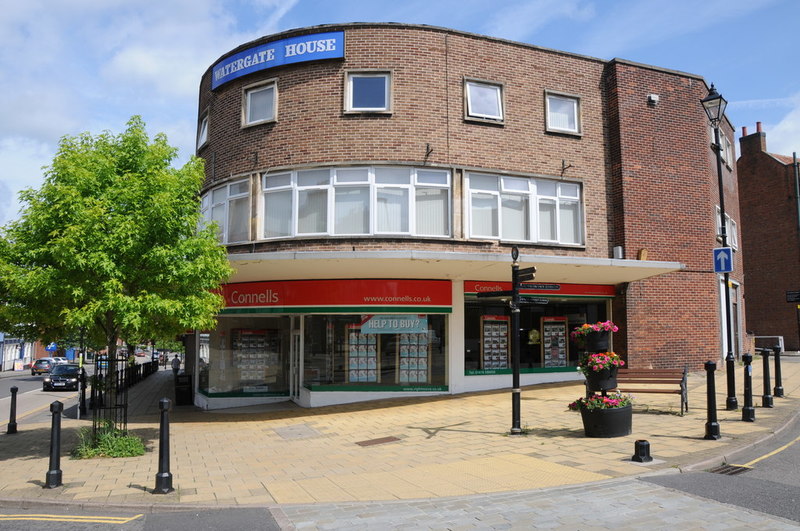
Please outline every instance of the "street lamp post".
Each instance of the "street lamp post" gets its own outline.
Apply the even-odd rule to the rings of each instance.
[[[723,117],[727,102],[716,90],[712,84],[706,97],[700,101],[714,130],[714,149],[716,156],[720,211],[720,232],[722,247],[728,247],[723,181],[721,145],[719,125]],[[729,272],[724,272],[724,296],[726,327],[726,344],[727,350],[725,359],[726,363],[727,389],[726,410],[732,410],[739,409],[735,391],[735,363],[732,346],[732,334],[731,311],[729,280]]]

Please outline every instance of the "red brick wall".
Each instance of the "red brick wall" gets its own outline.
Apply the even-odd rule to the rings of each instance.
[[[713,272],[712,249],[720,245],[715,238],[715,207],[719,202],[715,153],[710,148],[709,126],[699,102],[707,93],[706,84],[695,78],[622,62],[609,64],[606,80],[609,97],[608,136],[611,218],[613,245],[623,245],[627,259],[636,259],[640,249],[646,249],[648,260],[678,261],[685,264],[687,270],[631,284],[615,303],[615,317],[622,321],[622,334],[615,334],[615,348],[626,351],[632,366],[668,367],[674,358],[687,359],[693,369],[699,369],[704,361],[721,359],[720,328],[717,277]],[[725,167],[723,174],[727,213],[738,220],[736,179],[732,169]],[[657,94],[660,100],[654,105],[648,103],[647,94]],[[736,271],[741,271],[741,253],[736,253]],[[722,127],[733,138],[729,123]],[[741,279],[741,274],[732,274],[732,279]]]
[[[758,132],[741,138],[742,156],[737,162],[742,216],[740,227],[746,252],[744,266],[747,273],[747,329],[759,336],[783,335],[786,350],[800,350],[797,310],[797,304],[786,303],[786,290],[800,290],[800,237],[797,225],[797,205],[795,197],[794,171],[789,157],[778,158],[766,153],[766,133]]]
[[[398,163],[452,168],[455,194],[464,169],[510,172],[576,180],[585,186],[586,249],[571,249],[540,245],[521,246],[526,253],[609,258],[615,245],[624,246],[626,259],[635,259],[640,249],[648,249],[648,259],[685,263],[686,271],[620,287],[614,314],[624,327],[615,337],[615,348],[627,354],[632,364],[669,365],[672,358],[688,359],[696,370],[708,359],[720,359],[720,329],[717,280],[711,259],[711,249],[719,245],[715,238],[714,206],[718,203],[715,156],[710,147],[709,127],[699,102],[708,89],[700,77],[620,61],[608,62],[501,40],[437,28],[386,24],[357,24],[310,29],[303,32],[345,30],[346,59],[286,66],[245,76],[210,92],[210,69],[201,82],[199,112],[210,110],[209,141],[199,154],[207,160],[207,186],[233,175],[318,164]],[[508,245],[487,241],[364,238],[271,242],[230,249],[234,252],[375,248],[508,253]],[[344,74],[351,69],[388,69],[393,73],[392,116],[343,114]],[[464,77],[504,84],[505,122],[501,125],[464,121]],[[243,86],[271,77],[278,80],[278,122],[243,129],[239,126]],[[581,98],[581,137],[545,132],[545,90],[574,94]],[[724,169],[728,212],[738,221],[737,181],[732,170]],[[647,94],[659,94],[659,104],[647,105]],[[454,210],[459,213],[461,198],[455,195]],[[737,271],[741,271],[740,253],[736,253]],[[243,45],[240,49],[260,44],[264,40]],[[729,123],[723,126],[732,139]],[[272,39],[300,33],[288,32]]]

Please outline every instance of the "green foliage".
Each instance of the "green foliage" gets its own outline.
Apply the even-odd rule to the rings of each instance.
[[[71,454],[74,459],[87,459],[99,457],[133,457],[143,455],[146,450],[143,442],[139,437],[125,433],[115,428],[110,421],[103,421],[97,429],[97,436],[93,438],[91,429],[86,427],[79,429],[79,442]]]
[[[199,192],[203,178],[203,161],[194,157],[179,170],[170,166],[177,153],[162,133],[149,140],[140,117],[132,117],[122,135],[105,132],[95,137],[87,133],[72,137],[64,137],[40,189],[22,191],[23,217],[0,229],[0,329],[49,342],[72,335],[83,326],[91,343],[101,337],[113,358],[118,338],[147,340],[158,337],[172,337],[188,329],[211,329],[224,302],[216,290],[231,273],[224,247],[220,246],[211,226],[199,231]]]

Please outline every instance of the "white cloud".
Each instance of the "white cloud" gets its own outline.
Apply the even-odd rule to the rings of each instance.
[[[764,8],[776,0],[763,0],[757,3],[750,0],[707,0],[700,2],[693,0],[672,0],[668,2],[613,2],[610,8],[607,3],[600,3],[603,7],[603,16],[582,37],[578,36],[579,52],[606,59],[630,55],[629,50],[648,46],[693,33],[708,27],[724,27],[725,22]],[[708,34],[709,44],[713,41],[713,34]]]
[[[790,156],[793,152],[800,153],[800,93],[794,95],[793,100],[794,106],[776,125],[768,125],[766,129],[768,142],[768,150],[773,153]]]
[[[18,199],[18,193],[25,188],[37,187],[41,184],[42,176],[42,167],[50,164],[54,153],[49,145],[25,138],[7,138],[0,140],[0,225],[4,225],[9,221],[17,217],[20,206]]]
[[[530,1],[515,2],[498,9],[488,22],[485,29],[489,35],[500,37],[512,40],[525,41],[547,25],[555,23],[561,19],[576,20],[586,20],[591,18],[596,14],[593,4],[584,0],[528,0]]]

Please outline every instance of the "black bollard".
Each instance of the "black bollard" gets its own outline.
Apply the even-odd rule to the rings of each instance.
[[[168,398],[162,398],[159,402],[159,408],[161,412],[159,447],[159,469],[156,478],[156,485],[153,493],[166,494],[173,491],[172,482],[172,475],[169,471],[170,465],[169,442],[169,425],[168,412],[170,408],[171,402]]]
[[[650,455],[650,443],[646,440],[636,440],[635,443],[635,451],[631,459],[632,461],[637,462],[643,463],[652,461],[652,457]]]
[[[16,412],[16,402],[18,387],[12,386],[10,389],[11,395],[10,410],[9,421],[7,427],[7,434],[13,434],[17,433]]]
[[[753,406],[752,395],[752,354],[743,354],[742,359],[745,364],[744,373],[744,405],[742,409],[742,421],[752,422],[755,421],[755,410]]]
[[[773,408],[773,398],[770,392],[770,382],[771,378],[770,376],[769,361],[770,349],[761,349],[763,364],[763,384],[762,407],[767,408]]]
[[[60,468],[60,442],[61,420],[61,414],[63,410],[63,404],[59,401],[55,401],[50,405],[50,409],[52,416],[50,454],[49,469],[46,475],[45,488],[55,488],[62,485],[62,472]]]
[[[81,373],[79,381],[80,388],[79,411],[81,417],[87,416],[86,397],[86,373],[85,368],[81,367]]]
[[[704,365],[707,375],[707,421],[705,425],[705,432],[704,439],[711,440],[717,440],[721,438],[719,424],[717,420],[716,405],[715,382],[714,373],[716,369],[716,363],[708,360]]]
[[[777,345],[773,347],[774,358],[775,372],[775,386],[773,390],[773,395],[776,397],[784,397],[784,390],[782,385],[781,372],[781,361],[780,363],[781,347]]]

